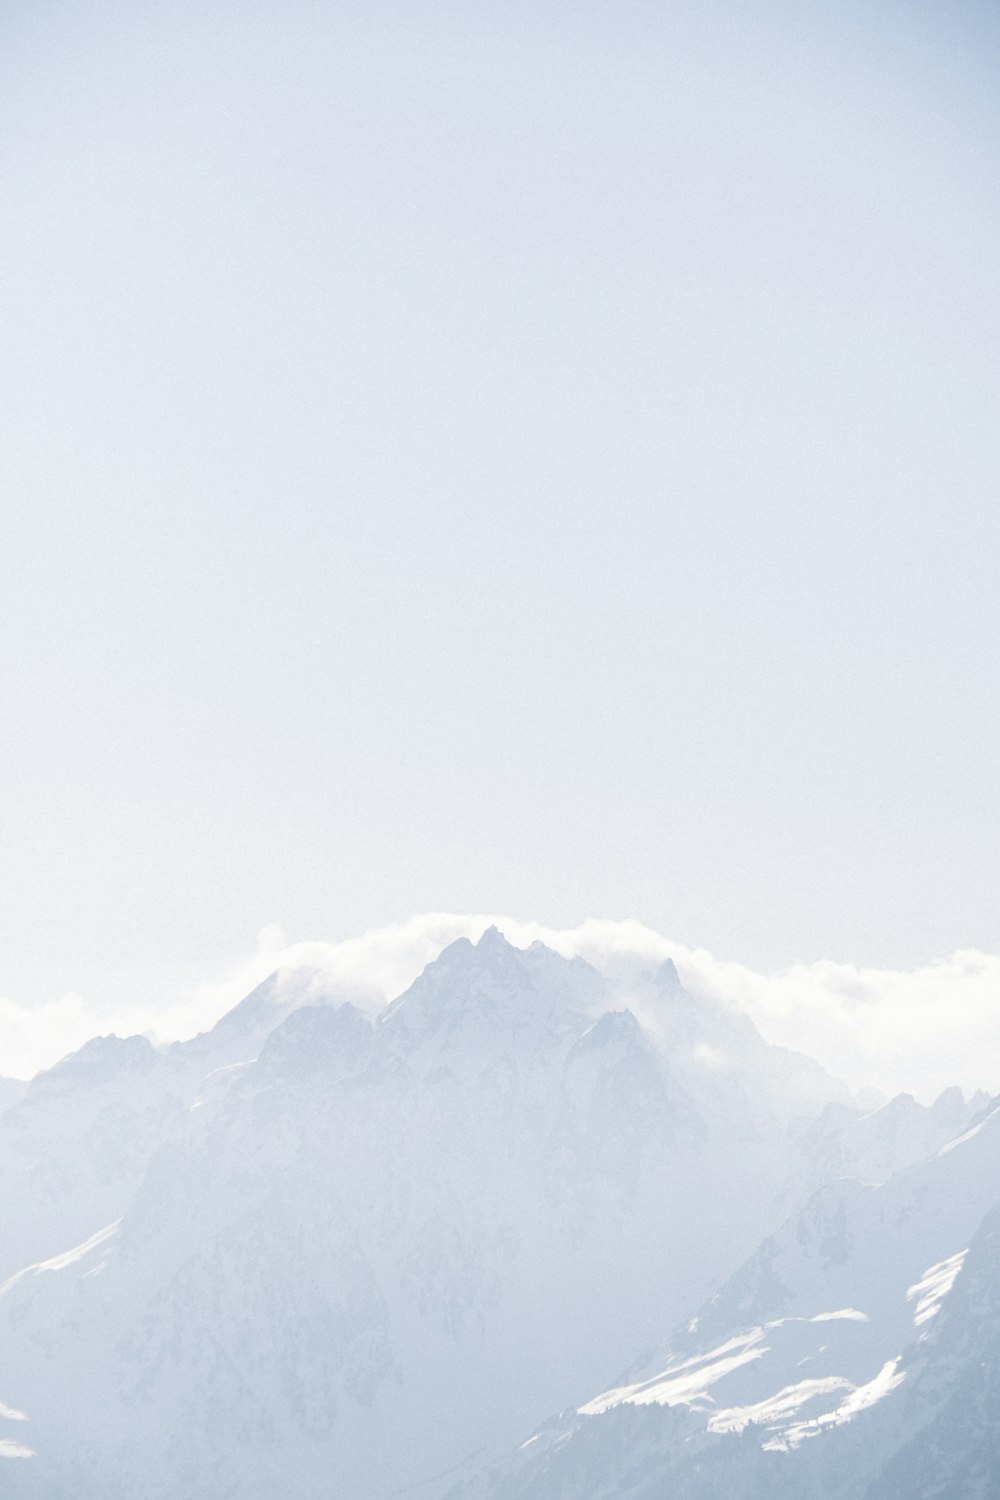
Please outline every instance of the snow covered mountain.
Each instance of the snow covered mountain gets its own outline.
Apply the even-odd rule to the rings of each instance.
[[[546,1409],[583,1400],[656,1329],[688,1317],[772,1229],[792,1183],[809,1177],[806,1118],[851,1096],[811,1061],[768,1046],[745,1017],[686,995],[670,965],[635,988],[633,1009],[594,969],[536,945],[521,952],[492,929],[476,944],[459,939],[373,1021],[311,974],[263,986],[205,1036],[160,1053],[140,1038],[100,1039],[38,1079],[0,1120],[5,1180],[20,1197],[3,1231],[8,1277],[0,1292],[0,1437],[5,1494],[90,1500],[289,1496],[376,1500],[406,1487],[433,1500],[461,1474],[510,1446]]]
[[[923,1106],[908,1094],[901,1094],[870,1111],[859,1111],[837,1103],[829,1105],[816,1120],[803,1122],[803,1151],[806,1167],[816,1188],[839,1177],[854,1177],[873,1185],[882,1183],[902,1168],[926,1160],[966,1130],[991,1104],[989,1096],[981,1091],[966,1099],[956,1086],[944,1091],[931,1106]]]
[[[324,996],[322,977],[307,969],[288,976],[272,976],[205,1034],[160,1052],[144,1037],[96,1037],[55,1066],[0,1093],[0,1200],[5,1205],[0,1221],[0,1281],[21,1268],[87,1238],[95,1228],[121,1216],[134,1198],[150,1159],[159,1148],[190,1133],[192,1107],[222,1096],[239,1067],[251,1064],[272,1029],[299,1004]]]
[[[873,1187],[852,1179],[837,1180],[815,1194],[664,1346],[644,1358],[609,1389],[547,1423],[490,1473],[455,1489],[453,1500],[647,1500],[674,1492],[696,1500],[728,1494],[739,1500],[795,1500],[811,1496],[837,1500],[995,1496],[1000,1465],[992,1376],[1000,1361],[1000,1208],[1000,1109],[993,1109],[934,1155]]]

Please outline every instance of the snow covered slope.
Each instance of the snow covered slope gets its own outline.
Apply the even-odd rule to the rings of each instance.
[[[776,1234],[668,1341],[601,1394],[544,1426],[490,1474],[455,1488],[462,1500],[648,1500],[675,1492],[695,1500],[726,1494],[737,1500],[795,1500],[812,1495],[847,1500],[995,1495],[998,1453],[991,1373],[1000,1363],[1000,1280],[996,1257],[1000,1187],[1000,1110],[994,1110],[930,1158],[874,1188],[846,1178],[822,1189]]]
[[[1000,1212],[999,1208],[988,1215],[973,1238],[955,1283],[913,1364],[912,1376],[899,1404],[901,1408],[879,1450],[891,1455],[869,1489],[865,1500],[958,1500],[994,1500],[1000,1488],[1000,1423],[997,1410],[997,1394],[1000,1389]]]
[[[244,1003],[208,1037],[151,1057],[135,1040],[79,1054],[37,1092],[35,1137],[57,1161],[66,1130],[86,1141],[97,1124],[125,1150],[145,1108],[179,1122],[160,1132],[136,1185],[125,1172],[93,1221],[26,1258],[0,1291],[0,1398],[27,1420],[9,1419],[17,1444],[35,1455],[4,1466],[10,1496],[172,1500],[181,1495],[379,1500],[403,1488],[434,1498],[466,1466],[508,1446],[544,1411],[568,1399],[581,1402],[657,1328],[688,1316],[762,1238],[802,1164],[802,1131],[790,1121],[849,1095],[811,1062],[767,1046],[746,1019],[687,997],[669,968],[644,983],[633,1013],[593,969],[537,946],[519,952],[492,929],[475,945],[460,939],[373,1023],[351,1004],[315,1004],[315,986],[290,999],[283,987]],[[108,1091],[125,1090],[127,1113],[107,1125]]]

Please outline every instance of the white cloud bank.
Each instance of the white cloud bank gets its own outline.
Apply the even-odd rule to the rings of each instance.
[[[1000,957],[967,950],[913,971],[876,969],[831,962],[800,964],[770,976],[670,940],[637,922],[589,920],[572,929],[554,929],[501,916],[429,914],[339,943],[286,943],[279,928],[266,928],[260,935],[256,952],[223,979],[182,995],[171,1006],[104,1010],[74,993],[32,1010],[0,997],[0,1075],[27,1077],[99,1033],[144,1031],[162,1040],[189,1036],[208,1027],[273,970],[313,965],[334,985],[374,1009],[403,990],[442,947],[460,935],[476,938],[493,922],[519,947],[539,939],[567,956],[578,955],[615,977],[626,990],[630,978],[672,957],[686,987],[747,1011],[770,1041],[807,1052],[856,1089],[872,1083],[891,1094],[904,1089],[927,1101],[949,1084],[1000,1092]]]

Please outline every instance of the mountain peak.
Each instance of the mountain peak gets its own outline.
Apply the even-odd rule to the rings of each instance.
[[[542,945],[525,951],[516,947],[495,926],[487,929],[475,945],[464,937],[449,945],[423,972],[411,987],[383,1011],[377,1023],[382,1037],[409,1053],[432,1041],[437,1049],[466,1050],[471,1059],[514,1046],[528,1046],[535,1054],[568,1029],[578,1034],[587,1024],[585,1012],[592,1011],[605,986],[600,976],[580,959],[567,959]]]
[[[572,1047],[567,1059],[568,1064],[575,1065],[587,1057],[615,1058],[619,1060],[629,1057],[651,1059],[654,1054],[653,1046],[633,1012],[626,1008],[622,1010],[607,1011],[594,1021]]]
[[[492,925],[484,931],[476,945],[477,949],[487,952],[498,951],[509,948],[515,951],[504,935],[496,925]]]
[[[464,936],[449,945],[423,971],[406,992],[391,1003],[378,1019],[380,1033],[410,1051],[433,1037],[443,1040],[523,1007],[535,989],[519,952],[508,943],[496,928],[490,928],[475,946]]]
[[[673,959],[667,957],[654,974],[654,982],[660,990],[671,994],[681,992],[683,987]]]
[[[146,1074],[163,1064],[163,1058],[147,1037],[137,1034],[125,1037],[111,1034],[92,1038],[76,1051],[69,1054],[52,1067],[38,1074],[29,1087],[31,1097],[71,1087],[95,1087]]]

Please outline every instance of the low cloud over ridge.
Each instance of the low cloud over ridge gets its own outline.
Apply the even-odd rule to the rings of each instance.
[[[686,987],[748,1012],[769,1040],[810,1054],[856,1089],[872,1083],[888,1093],[906,1090],[927,1101],[949,1084],[1000,1092],[1000,958],[969,949],[911,971],[868,968],[826,961],[796,965],[769,976],[666,938],[638,922],[589,919],[573,929],[555,929],[498,915],[427,914],[338,943],[287,943],[278,927],[261,932],[256,952],[220,981],[188,992],[169,1005],[102,1008],[73,993],[31,1010],[0,996],[0,1075],[25,1077],[49,1065],[97,1033],[143,1031],[165,1041],[204,1031],[270,972],[312,966],[328,981],[374,1011],[398,994],[447,943],[462,935],[475,939],[494,922],[519,947],[539,939],[566,956],[581,956],[616,980],[626,1000],[630,980],[672,958]]]

